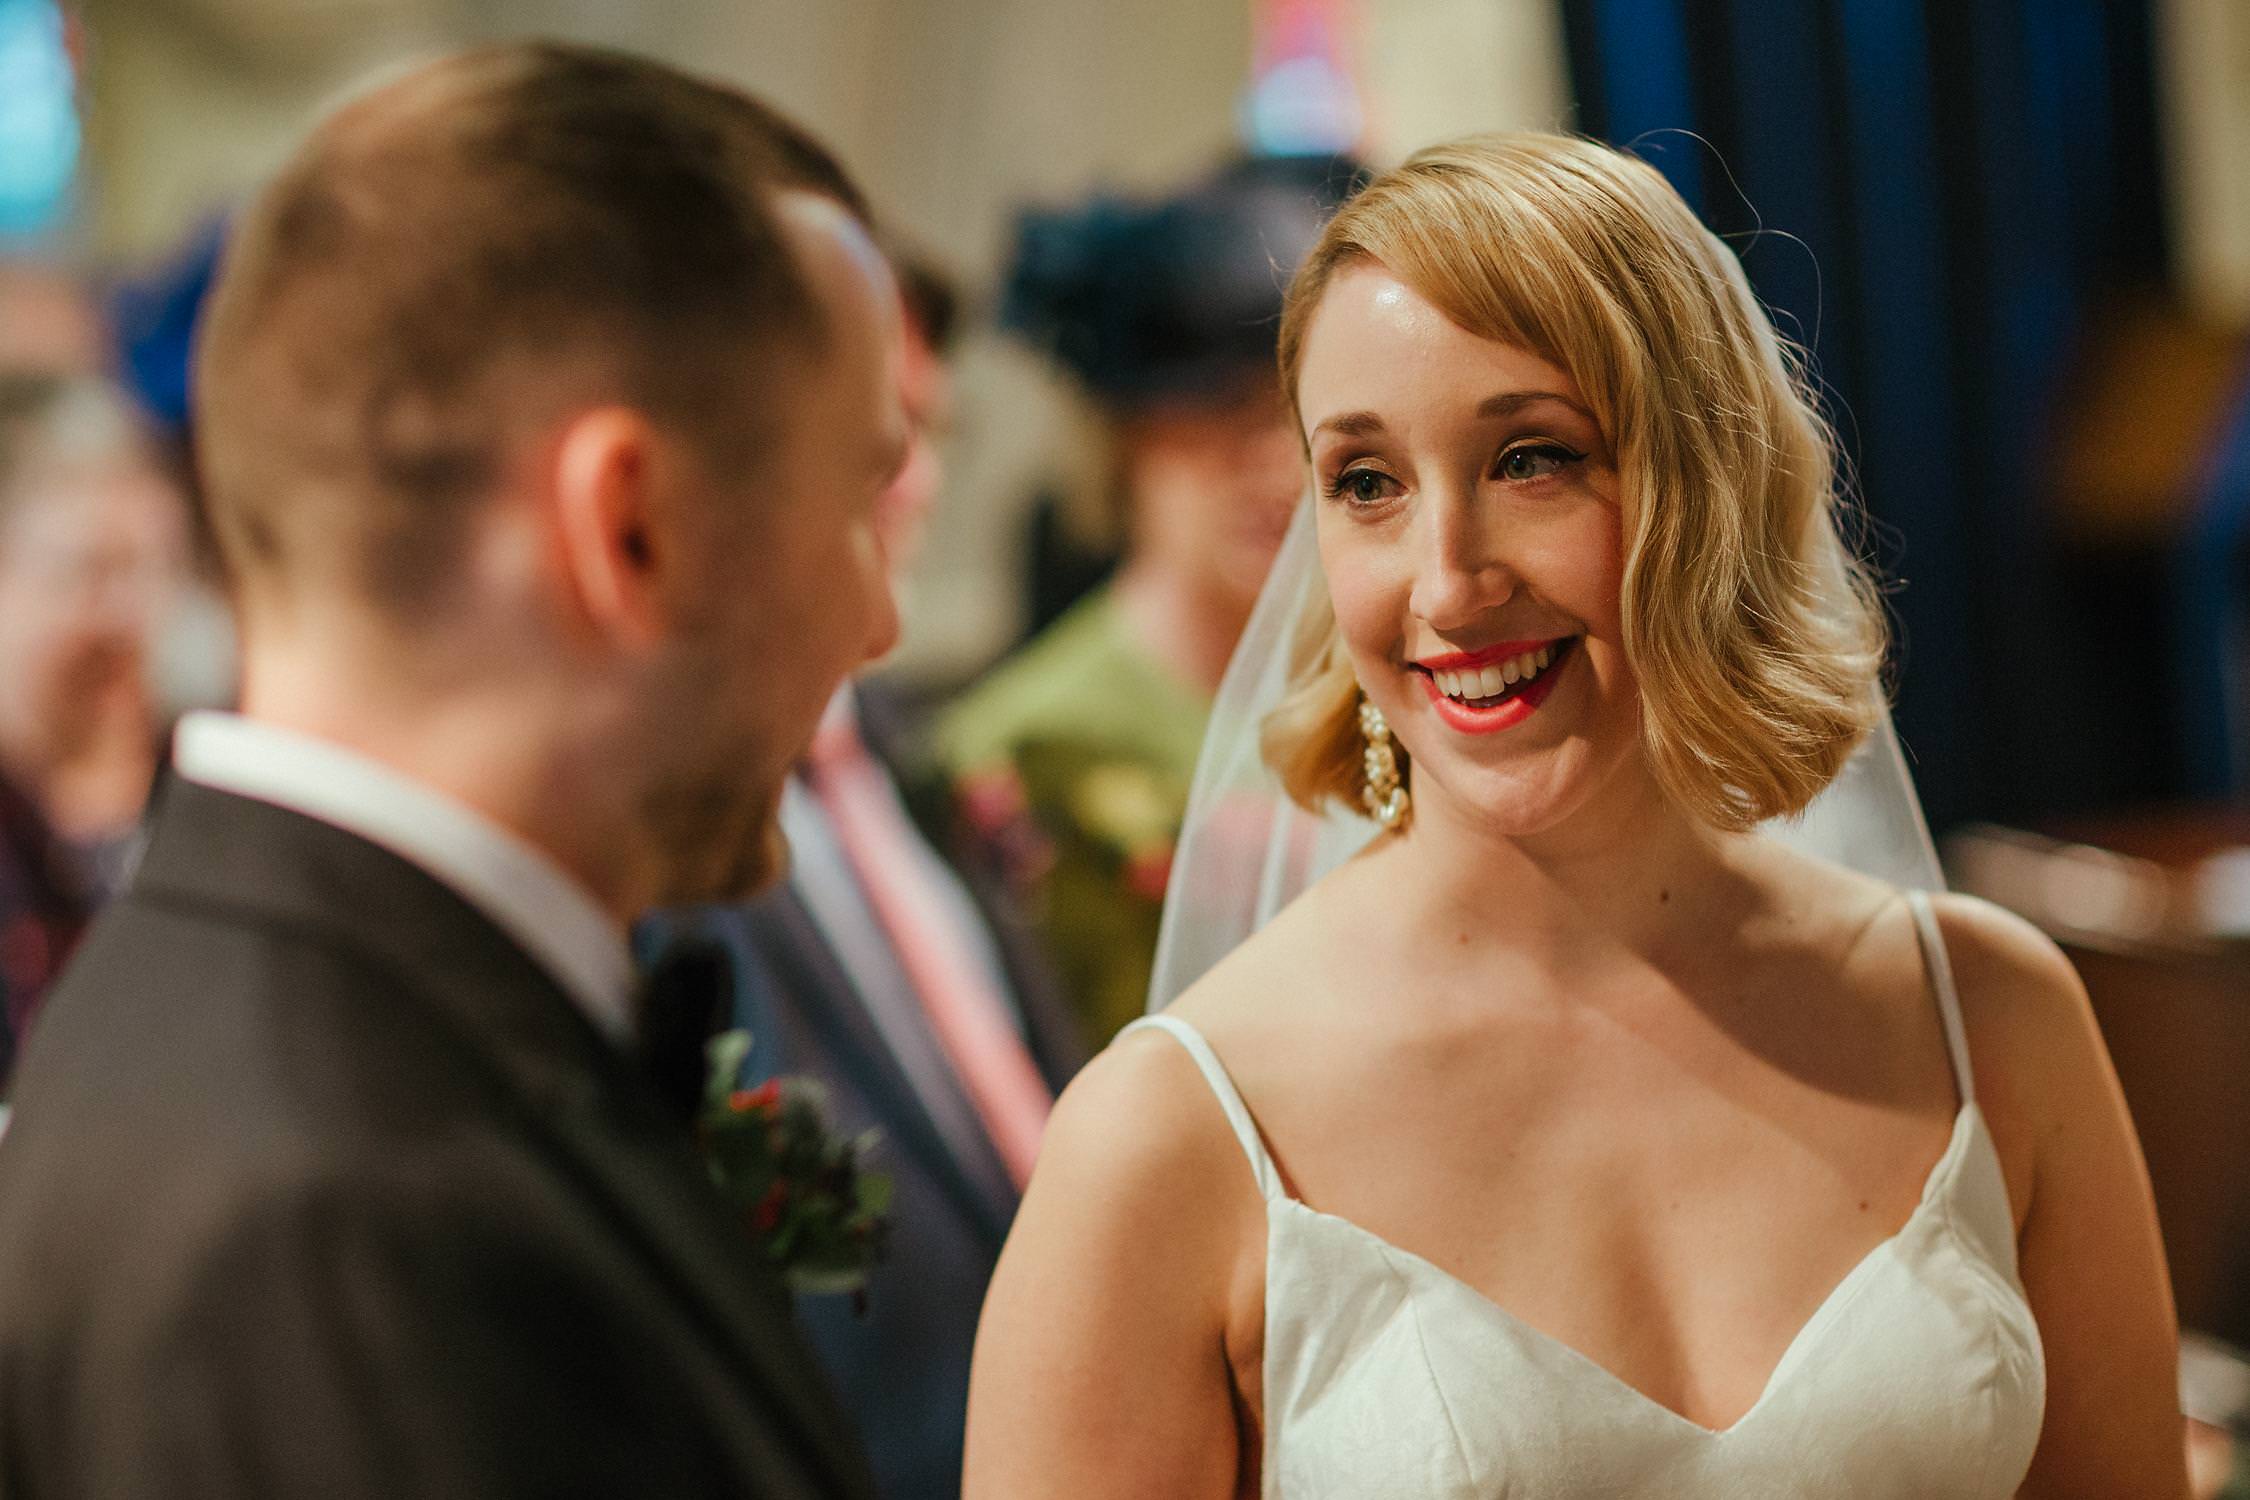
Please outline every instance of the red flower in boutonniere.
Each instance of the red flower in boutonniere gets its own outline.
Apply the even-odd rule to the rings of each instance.
[[[769,1116],[778,1109],[782,1099],[781,1080],[776,1077],[751,1090],[735,1090],[729,1094],[726,1107],[729,1113],[735,1115],[765,1114]]]
[[[747,1090],[735,1086],[752,1042],[747,1032],[736,1030],[714,1039],[709,1048],[711,1071],[698,1131],[715,1183],[741,1215],[753,1239],[794,1292],[849,1293],[864,1313],[867,1281],[884,1248],[893,1183],[886,1175],[866,1170],[864,1162],[880,1133],[871,1131],[849,1138],[833,1134],[826,1119],[826,1091],[817,1081],[802,1077],[775,1078]]]

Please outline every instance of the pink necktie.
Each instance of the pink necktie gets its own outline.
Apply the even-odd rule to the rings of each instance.
[[[826,814],[940,1041],[1019,1191],[1028,1182],[1053,1097],[1008,1016],[1005,1001],[989,982],[917,865],[914,834],[883,771],[874,763],[848,714],[831,712],[811,746],[809,784]]]

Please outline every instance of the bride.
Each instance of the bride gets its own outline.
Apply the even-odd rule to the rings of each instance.
[[[1091,1066],[1062,1101],[986,1306],[970,1402],[966,1494],[1005,1497],[1945,1497],[2185,1495],[2173,1315],[2143,1163],[2082,989],[2051,945],[1997,909],[1876,879],[1882,832],[1927,845],[1901,772],[1891,821],[1819,859],[1787,838],[1889,748],[1880,606],[1840,538],[1830,442],[1733,258],[1652,170],[1601,145],[1539,135],[1479,138],[1419,153],[1339,213],[1292,285],[1280,349],[1316,481],[1309,524],[1269,585],[1269,605],[1301,586],[1269,695],[1249,690],[1266,764],[1304,809],[1246,854],[1241,807],[1201,792],[1201,834],[1228,883],[1184,881],[1170,921],[1230,930],[1193,892],[1268,888],[1338,802],[1373,814],[1373,837]],[[1229,692],[1259,681],[1258,663],[1238,660]]]

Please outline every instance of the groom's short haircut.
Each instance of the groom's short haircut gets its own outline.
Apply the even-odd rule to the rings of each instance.
[[[401,618],[430,610],[455,580],[463,524],[495,483],[511,442],[577,402],[618,400],[691,434],[714,463],[736,468],[764,438],[761,393],[784,357],[817,355],[826,337],[820,305],[791,258],[772,210],[775,193],[792,188],[831,198],[864,223],[866,202],[830,154],[800,128],[740,92],[622,53],[537,43],[493,47],[430,64],[348,105],[321,125],[236,224],[198,343],[194,397],[197,458],[222,555],[238,588],[344,586]]]

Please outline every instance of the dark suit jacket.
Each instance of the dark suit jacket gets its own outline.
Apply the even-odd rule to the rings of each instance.
[[[956,1153],[899,1065],[825,933],[799,896],[786,885],[753,904],[681,914],[650,937],[658,944],[697,938],[723,948],[735,977],[735,1021],[755,1039],[748,1067],[754,1078],[803,1073],[825,1082],[838,1125],[850,1130],[878,1127],[884,1135],[874,1163],[896,1182],[888,1257],[872,1277],[867,1313],[858,1317],[845,1297],[801,1297],[799,1317],[868,1444],[881,1492],[891,1500],[940,1500],[958,1494],[971,1351],[983,1298],[1018,1201],[1001,1159],[978,1127],[969,1153]],[[1037,1064],[1058,1091],[1085,1058],[1082,1043],[1021,923],[973,883],[969,888],[999,952]],[[896,769],[884,704],[862,697],[862,729],[871,750]],[[974,1122],[975,1109],[957,1083],[940,1106]],[[890,996],[894,1013],[920,1015],[912,996]]]
[[[52,998],[19,1072],[14,1125],[0,1150],[0,1492],[10,1500],[142,1496],[658,1496],[859,1497],[870,1492],[863,1465],[771,1282],[635,1071],[539,967],[445,885],[365,841],[304,816],[187,783],[171,784],[129,891],[100,920]]]

